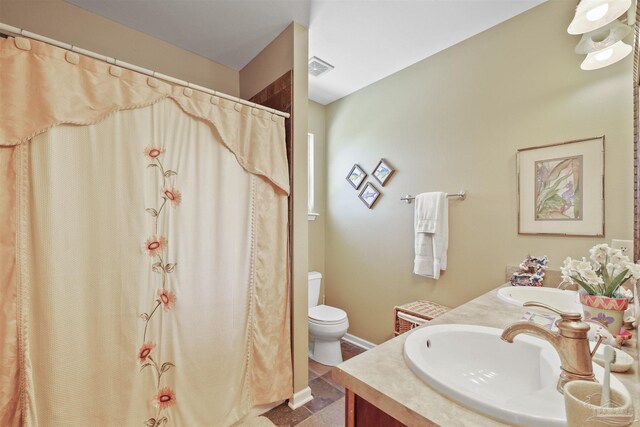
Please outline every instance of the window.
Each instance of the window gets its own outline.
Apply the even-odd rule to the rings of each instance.
[[[314,141],[314,136],[312,133],[308,133],[308,220],[315,220],[318,215],[317,213],[314,213],[315,195],[315,164]]]

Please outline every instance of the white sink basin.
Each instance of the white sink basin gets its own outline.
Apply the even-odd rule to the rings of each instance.
[[[518,286],[507,286],[499,289],[497,294],[499,299],[512,304],[522,306],[524,302],[531,301],[537,301],[549,305],[562,311],[584,313],[576,291],[562,290],[554,288]],[[526,307],[529,309],[549,313],[547,310],[533,307]]]
[[[435,390],[469,408],[506,423],[529,426],[566,426],[564,398],[556,389],[560,368],[559,356],[549,343],[535,337],[522,334],[517,336],[512,344],[501,340],[502,329],[468,325],[435,325],[417,329],[408,336],[404,348],[405,361],[416,375]],[[618,379],[611,377],[611,386],[628,394],[626,389]],[[593,370],[598,380],[602,380],[603,368],[594,364]]]

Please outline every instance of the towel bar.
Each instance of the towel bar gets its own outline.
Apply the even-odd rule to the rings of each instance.
[[[461,200],[465,200],[466,196],[466,191],[462,190],[461,192],[451,194],[447,194],[447,197],[457,197],[461,199]],[[399,200],[407,202],[407,204],[411,204],[414,199],[415,201],[415,196],[411,195],[405,195]]]

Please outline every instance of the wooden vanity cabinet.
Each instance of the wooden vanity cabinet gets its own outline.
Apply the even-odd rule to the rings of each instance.
[[[397,420],[374,405],[356,394],[347,388],[345,391],[345,426],[348,427],[407,427],[406,425]]]

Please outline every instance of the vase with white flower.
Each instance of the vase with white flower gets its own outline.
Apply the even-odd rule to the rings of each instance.
[[[613,335],[618,335],[622,326],[624,314],[633,295],[632,291],[621,286],[630,280],[637,281],[640,277],[640,265],[634,263],[618,249],[613,249],[605,244],[599,244],[590,249],[590,257],[579,260],[567,258],[561,268],[563,281],[576,284],[581,288],[579,292],[580,301],[583,307],[585,320],[598,322],[607,328]]]

